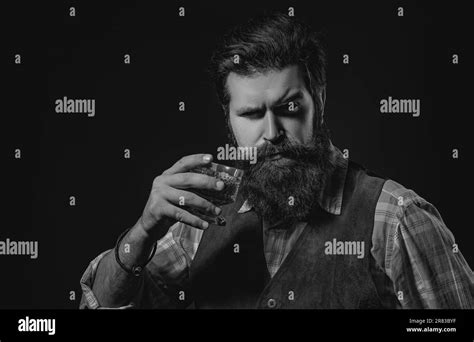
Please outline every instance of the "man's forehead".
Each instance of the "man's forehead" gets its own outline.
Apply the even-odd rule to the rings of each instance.
[[[305,86],[303,76],[299,67],[295,65],[292,65],[280,70],[269,70],[262,73],[258,73],[248,76],[241,75],[231,72],[227,79],[227,87],[230,97],[230,106],[248,105],[258,101],[258,105],[262,102],[273,103],[291,93],[304,90]]]

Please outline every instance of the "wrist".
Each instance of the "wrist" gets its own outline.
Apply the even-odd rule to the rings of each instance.
[[[156,250],[157,244],[156,242],[152,242],[151,239],[146,239],[138,229],[136,230],[132,227],[121,234],[116,242],[115,251],[115,257],[117,262],[125,272],[138,276],[139,276],[148,263],[153,257]]]
[[[142,217],[140,217],[140,218],[132,228],[129,234],[128,238],[132,243],[140,245],[152,245],[154,241],[151,240],[153,240],[149,232],[145,229],[143,224]]]
[[[164,237],[174,222],[168,218],[164,218],[156,223],[150,228],[150,224],[146,225],[146,221],[148,221],[141,216],[132,229],[133,237],[135,239],[142,242],[149,241],[150,245],[160,239]]]

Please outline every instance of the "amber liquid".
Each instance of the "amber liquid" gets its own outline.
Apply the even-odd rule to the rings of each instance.
[[[240,170],[231,168],[230,171],[240,176],[235,176],[224,170],[228,167],[213,163],[212,167],[199,167],[192,170],[189,172],[204,174],[218,179],[224,182],[224,188],[221,190],[197,189],[188,189],[188,191],[192,192],[205,199],[217,206],[221,207],[221,206],[235,202],[242,177],[243,172]],[[186,207],[186,210],[197,216],[207,215],[194,208]],[[222,224],[222,219],[211,218],[206,216],[207,221],[212,221],[217,224]]]

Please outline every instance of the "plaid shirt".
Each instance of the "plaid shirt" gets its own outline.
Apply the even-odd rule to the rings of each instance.
[[[391,282],[376,285],[386,287],[377,289],[380,294],[390,291],[397,296],[401,308],[433,308],[474,308],[474,275],[455,243],[454,236],[446,226],[436,208],[413,191],[406,188],[392,180],[386,180],[376,206],[370,254],[374,258],[376,267],[387,275]],[[156,254],[147,267],[148,272],[156,272],[156,278],[162,279],[166,284],[179,284],[187,277],[190,266],[198,248],[203,231],[177,222],[158,243]],[[264,225],[264,247],[268,270],[271,276],[275,274],[304,228],[306,223],[299,223],[289,229],[269,229]],[[325,187],[319,198],[319,203],[323,209],[334,215],[340,215],[344,185],[348,162],[339,150],[332,146],[332,157],[337,167],[334,176],[330,182],[326,182]],[[80,308],[101,308],[91,289],[100,260],[112,250],[107,250],[99,255],[90,263],[81,280],[81,285],[83,292]],[[252,209],[245,202],[237,213],[242,213]],[[134,307],[134,303],[120,308]]]

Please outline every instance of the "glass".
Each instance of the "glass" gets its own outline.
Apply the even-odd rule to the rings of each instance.
[[[221,190],[195,189],[189,190],[208,200],[218,206],[233,203],[236,199],[238,191],[244,171],[236,168],[215,163],[211,163],[209,166],[199,167],[190,170],[190,172],[204,174],[218,179],[224,181],[224,188]]]
[[[242,179],[244,171],[240,169],[216,163],[212,163],[208,166],[204,166],[195,168],[189,171],[195,173],[204,174],[218,179],[224,182],[224,188],[221,190],[195,189],[188,189],[186,190],[196,194],[217,206],[221,206],[235,202]],[[217,217],[216,219],[212,219],[204,215],[196,209],[187,207],[186,210],[198,216],[205,216],[207,220],[212,221],[217,224],[224,225],[225,221],[223,217]]]

